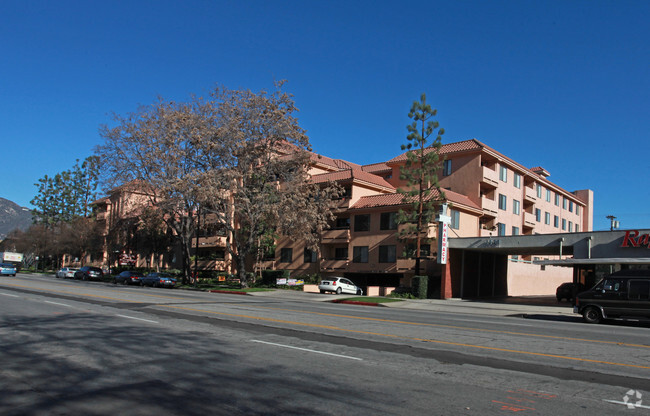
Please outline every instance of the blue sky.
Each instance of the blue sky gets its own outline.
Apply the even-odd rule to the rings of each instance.
[[[401,153],[400,146],[406,142],[409,106],[424,92],[438,112],[438,120],[445,129],[444,143],[475,138],[528,167],[541,166],[551,173],[551,180],[569,191],[588,188],[595,191],[594,230],[610,229],[606,215],[617,215],[622,228],[650,228],[650,145],[648,131],[650,120],[650,1],[543,1],[229,1],[54,1],[6,0],[0,1],[0,131],[4,178],[0,196],[27,207],[35,195],[37,179],[72,168],[76,159],[84,159],[100,141],[98,126],[111,123],[110,113],[126,114],[160,97],[178,100],[205,93],[216,84],[253,90],[272,89],[274,80],[287,79],[286,90],[294,94],[301,126],[306,129],[315,152],[363,164],[385,161]]]

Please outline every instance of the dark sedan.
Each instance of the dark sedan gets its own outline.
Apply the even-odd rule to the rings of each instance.
[[[143,273],[134,271],[124,271],[114,277],[114,284],[121,283],[125,285],[130,284],[135,284],[139,285],[141,282],[141,278],[144,277]]]
[[[174,277],[167,273],[160,273],[156,272],[154,273],[150,273],[140,279],[140,284],[144,286],[161,287],[167,287],[172,288],[175,286],[177,281]]]
[[[75,272],[74,277],[75,279],[84,280],[102,280],[104,275],[102,269],[98,267],[84,266],[79,269],[79,270]]]

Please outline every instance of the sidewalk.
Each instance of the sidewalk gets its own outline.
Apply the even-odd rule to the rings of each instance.
[[[568,302],[558,303],[553,296],[541,296],[539,297],[512,297],[491,300],[439,299],[409,299],[396,302],[384,303],[380,306],[401,309],[473,314],[477,314],[493,316],[521,316],[542,315],[552,317],[580,317],[573,313],[572,305]],[[340,299],[345,299],[346,296],[340,296],[329,294],[322,294],[279,289],[274,291],[258,292],[250,292],[249,294],[258,297],[289,299],[297,301],[330,302]]]

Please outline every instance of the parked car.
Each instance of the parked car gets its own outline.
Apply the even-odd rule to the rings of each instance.
[[[56,277],[59,278],[74,278],[75,273],[79,270],[75,268],[63,267],[56,272]]]
[[[135,271],[123,271],[114,277],[114,284],[121,283],[125,285],[130,284],[140,284],[142,276],[144,277],[143,273]]]
[[[363,291],[360,287],[356,286],[353,282],[346,278],[340,277],[329,277],[323,279],[319,285],[320,293],[331,292],[338,294],[345,293],[359,295],[363,295]]]
[[[0,274],[3,275],[7,275],[16,276],[17,271],[16,266],[10,263],[0,263]]]
[[[650,320],[650,270],[623,270],[607,276],[592,288],[577,295],[573,312],[581,314],[587,323],[598,323],[606,319],[637,319]]]
[[[568,301],[574,299],[575,295],[585,290],[584,284],[569,282],[565,282],[560,285],[556,290],[556,297],[559,303],[562,299],[566,299]]]
[[[170,274],[166,273],[153,272],[148,274],[140,279],[140,284],[144,286],[161,287],[166,287],[173,288],[176,284],[177,280],[172,276]]]
[[[84,280],[102,280],[104,275],[103,271],[100,267],[84,266],[79,269],[79,270],[75,272],[74,277],[75,279]]]

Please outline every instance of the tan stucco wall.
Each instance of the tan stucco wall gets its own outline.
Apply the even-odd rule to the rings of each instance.
[[[546,266],[544,271],[540,266],[529,263],[512,261],[508,260],[508,278],[507,280],[509,296],[555,295],[556,288],[562,283],[573,281],[573,271],[571,268],[555,266]]]

